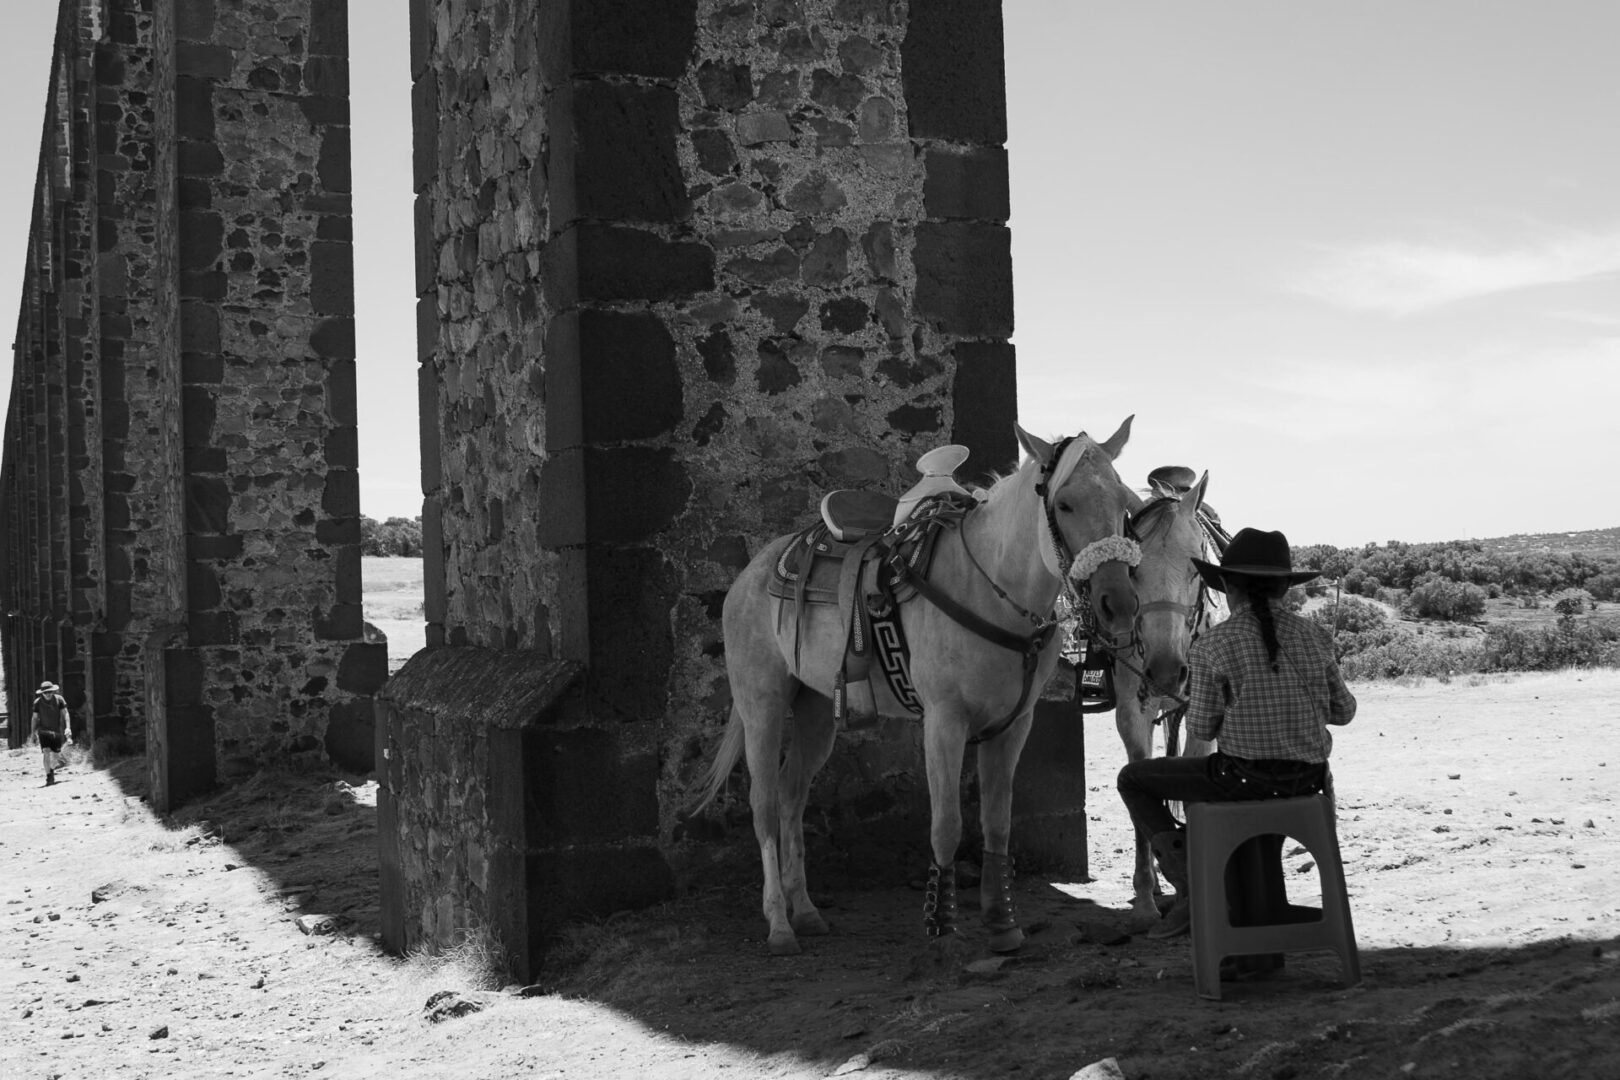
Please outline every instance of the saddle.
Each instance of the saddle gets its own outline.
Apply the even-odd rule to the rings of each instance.
[[[837,606],[846,635],[845,654],[835,681],[834,712],[837,722],[856,728],[877,723],[877,709],[869,670],[876,657],[891,693],[909,713],[921,715],[921,703],[910,677],[909,654],[900,619],[900,606],[918,594],[906,578],[926,578],[941,530],[955,525],[978,501],[949,475],[966,458],[966,448],[950,446],[926,453],[917,465],[924,479],[899,499],[880,493],[845,489],[829,493],[821,502],[822,521],[796,534],[776,562],[768,589],[770,596],[786,602],[779,609],[779,619],[794,618],[794,669],[799,671],[804,620],[811,605]]]

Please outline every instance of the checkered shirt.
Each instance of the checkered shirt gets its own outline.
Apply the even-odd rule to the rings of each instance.
[[[1347,724],[1355,714],[1357,702],[1346,686],[1332,653],[1330,636],[1324,629],[1293,613],[1272,608],[1280,648],[1274,673],[1268,660],[1257,617],[1246,608],[1201,636],[1190,653],[1191,681],[1187,731],[1202,739],[1219,739],[1219,749],[1227,755],[1247,759],[1283,759],[1306,762],[1326,762],[1333,742],[1325,724]]]

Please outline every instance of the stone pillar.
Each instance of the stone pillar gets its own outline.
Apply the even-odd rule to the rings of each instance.
[[[275,12],[202,3],[176,5],[172,29],[159,19],[160,74],[172,62],[173,143],[159,139],[160,156],[172,147],[176,197],[171,219],[177,336],[164,344],[180,358],[185,537],[184,555],[185,643],[164,653],[170,695],[164,747],[212,745],[219,775],[230,780],[272,755],[317,751],[353,768],[370,768],[373,745],[370,696],[386,677],[385,647],[362,642],[355,389],[346,4],[338,0],[292,0]],[[177,781],[185,755],[167,771]]]
[[[568,734],[620,762],[657,761],[657,773],[595,761],[593,774],[638,806],[652,784],[656,815],[582,838],[549,829],[559,851],[583,845],[598,863],[636,864],[651,850],[679,868],[702,853],[677,836],[679,818],[729,709],[718,618],[724,591],[760,543],[812,520],[822,493],[833,486],[903,491],[919,455],[947,441],[968,444],[974,473],[1013,465],[1015,396],[1000,10],[997,0],[908,3],[897,0],[556,0],[552,2],[411,0],[428,644],[525,652],[584,664],[583,703]],[[847,842],[900,823],[923,859],[917,727],[895,724],[844,742],[823,789],[859,796],[828,807]],[[584,911],[614,902],[611,874],[560,887]],[[418,700],[418,723],[436,709]]]
[[[346,5],[338,0],[283,0],[256,6],[193,0],[63,0],[46,118],[6,440],[3,581],[9,695],[16,701],[42,676],[58,680],[92,735],[151,734],[155,804],[163,808],[278,757],[308,753],[365,771],[374,751],[371,696],[386,676],[386,648],[362,642],[349,167]]]

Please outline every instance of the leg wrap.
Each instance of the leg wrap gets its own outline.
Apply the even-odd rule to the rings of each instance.
[[[957,931],[957,898],[956,877],[954,865],[945,867],[933,863],[930,868],[923,909],[927,934],[931,938],[953,936]]]
[[[1011,929],[1017,926],[1012,887],[1014,872],[1011,855],[984,852],[980,888],[983,925],[991,931],[1002,931]]]

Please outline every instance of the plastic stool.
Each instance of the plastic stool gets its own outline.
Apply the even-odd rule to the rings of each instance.
[[[1282,953],[1330,948],[1339,954],[1347,987],[1360,982],[1359,962],[1330,796],[1316,796],[1236,802],[1194,802],[1186,804],[1191,912],[1191,934],[1196,992],[1205,999],[1220,1000],[1220,962],[1225,956],[1257,955],[1273,957],[1267,966],[1280,966]],[[1281,848],[1284,835],[1300,841],[1312,854],[1321,877],[1323,908],[1289,905],[1283,883]]]

